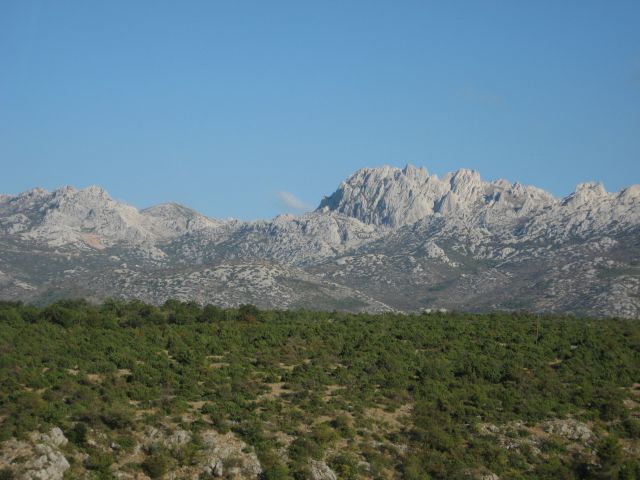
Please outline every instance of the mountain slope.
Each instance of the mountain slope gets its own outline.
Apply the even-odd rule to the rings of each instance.
[[[214,220],[177,204],[165,204],[141,210],[111,199],[103,189],[94,186],[81,190],[66,186],[51,193],[38,188],[18,195],[0,195],[0,297],[42,301],[75,294],[98,299],[108,296],[139,298],[158,304],[172,297],[227,306],[248,303],[281,308],[331,308],[353,310],[415,310],[444,308],[469,310],[518,309],[567,312],[598,316],[640,317],[640,185],[633,185],[618,193],[609,193],[598,183],[580,184],[572,194],[561,200],[538,188],[500,180],[485,182],[477,172],[463,169],[440,178],[410,164],[403,169],[388,167],[361,169],[344,181],[332,195],[324,198],[316,211],[300,216],[283,215],[269,221]]]

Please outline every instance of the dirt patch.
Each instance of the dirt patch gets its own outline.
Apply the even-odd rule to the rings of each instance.
[[[191,402],[187,402],[191,410],[201,410],[202,408],[206,403],[205,401],[193,401]]]
[[[99,374],[89,373],[86,376],[89,381],[93,383],[101,383],[103,380],[103,376]]]
[[[323,400],[326,402],[330,400],[331,398],[335,396],[336,392],[346,389],[346,387],[340,385],[334,384],[332,385],[328,385],[323,396]]]
[[[266,393],[261,395],[260,398],[265,399],[274,399],[279,398],[283,395],[289,391],[285,387],[285,382],[277,382],[275,383],[270,383],[265,385],[270,388],[270,391]]]
[[[230,364],[225,362],[219,362],[215,363],[211,363],[209,366],[214,369],[219,369],[230,366]]]
[[[378,407],[365,409],[365,415],[378,423],[382,423],[387,425],[391,428],[398,430],[402,428],[404,418],[410,415],[412,407],[410,404],[404,404],[396,410],[392,412],[386,410]]]
[[[156,415],[159,411],[160,410],[156,407],[151,407],[153,408],[145,409],[136,409],[134,413],[135,417],[138,419],[143,417],[146,415],[151,415],[149,416]]]
[[[278,364],[279,368],[280,368],[287,371],[293,371],[293,369],[298,365],[288,365],[281,363]]]
[[[103,250],[106,248],[101,241],[97,234],[90,234],[89,233],[81,235],[81,239],[89,246],[97,250]]]

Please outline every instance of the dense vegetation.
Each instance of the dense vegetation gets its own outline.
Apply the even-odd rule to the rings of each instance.
[[[298,311],[260,311],[249,305],[233,310],[171,301],[160,307],[134,302],[109,301],[96,306],[83,301],[64,301],[42,308],[0,301],[0,442],[54,426],[61,427],[73,447],[88,454],[82,466],[98,478],[110,478],[110,465],[135,445],[135,433],[148,425],[175,425],[196,432],[205,428],[234,432],[256,451],[268,479],[307,478],[310,459],[324,460],[341,478],[462,478],[490,471],[505,478],[640,478],[639,441],[640,324],[636,321],[583,319],[522,314],[468,314],[378,315]],[[136,467],[154,478],[198,456],[198,436],[181,452],[150,451]],[[534,435],[546,421],[571,418],[587,426],[594,436],[580,443],[555,434]],[[98,431],[119,449],[101,449],[99,444],[87,440]]]

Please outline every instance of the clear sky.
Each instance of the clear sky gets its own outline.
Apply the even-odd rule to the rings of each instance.
[[[82,187],[95,183],[105,187],[113,197],[143,207],[166,201],[177,201],[214,217],[267,218],[304,204],[315,206],[352,172],[363,166],[416,164],[440,175],[461,167],[477,169],[486,180],[502,177],[544,188],[557,195],[566,195],[580,181],[601,180],[610,191],[640,181],[640,1],[383,1],[329,0],[315,1],[117,1],[62,1],[4,0],[0,2],[0,193],[16,193],[38,185],[50,189],[67,184]]]

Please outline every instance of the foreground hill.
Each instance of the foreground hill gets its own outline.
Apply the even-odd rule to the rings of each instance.
[[[640,318],[640,185],[633,185],[617,193],[609,193],[598,183],[579,184],[575,192],[561,200],[538,188],[500,180],[484,182],[477,172],[463,169],[440,178],[410,165],[402,169],[387,167],[359,170],[341,184],[333,194],[323,199],[316,211],[295,217],[286,214],[269,221],[212,220],[180,205],[166,204],[140,210],[114,200],[99,186],[78,190],[68,186],[52,192],[36,189],[14,196],[0,195],[0,298],[45,302],[70,295],[100,299],[108,297],[137,298],[158,304],[171,297],[230,307],[249,302],[262,307],[332,309],[359,311],[420,311],[425,309],[522,310]]]
[[[629,479],[640,478],[640,384],[640,325],[634,320],[599,321],[558,316],[430,314],[408,316],[258,310],[250,306],[227,310],[172,301],[159,308],[139,302],[110,301],[96,307],[80,301],[65,301],[43,308],[0,302],[0,478],[59,480],[63,478],[176,479],[232,478],[239,479],[499,479]]]

